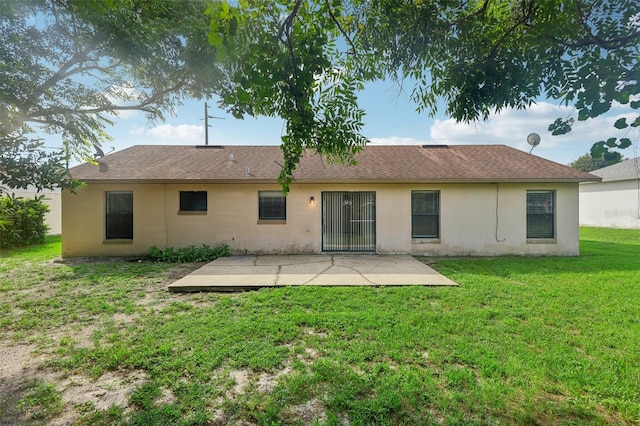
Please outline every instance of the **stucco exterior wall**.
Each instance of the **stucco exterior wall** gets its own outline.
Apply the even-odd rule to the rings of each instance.
[[[625,180],[596,183],[586,183],[580,184],[579,194],[580,202],[580,225],[585,226],[640,229],[640,188],[638,179]]]
[[[43,200],[49,207],[50,211],[45,216],[45,222],[49,227],[48,235],[57,235],[61,234],[62,213],[61,202],[61,195],[60,191],[51,191],[45,190],[38,192],[35,190],[22,191],[18,190],[10,190],[16,197],[31,198],[38,196],[45,195]]]
[[[160,247],[228,243],[234,253],[280,253],[285,254],[318,253],[322,252],[322,191],[376,191],[376,251],[381,254],[402,253],[433,255],[578,255],[578,184],[528,184],[504,183],[498,184],[294,184],[286,201],[287,223],[258,223],[258,191],[279,190],[278,185],[244,184],[89,184],[76,195],[63,192],[62,256],[106,256],[143,254],[153,245]],[[556,189],[556,239],[528,243],[526,237],[526,189]],[[411,238],[411,190],[440,190],[440,239],[416,240]],[[133,191],[133,241],[105,241],[105,191]],[[179,191],[204,191],[208,191],[208,212],[198,215],[179,215]],[[309,201],[313,195],[315,202],[312,206]]]

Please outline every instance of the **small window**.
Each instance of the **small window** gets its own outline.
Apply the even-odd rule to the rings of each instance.
[[[106,192],[106,239],[133,239],[133,196],[132,192]]]
[[[555,191],[551,190],[531,190],[527,192],[527,239],[550,239],[555,238]]]
[[[259,191],[259,220],[286,220],[286,198],[281,191]]]
[[[412,238],[440,238],[439,229],[440,225],[439,220],[440,211],[439,206],[439,191],[412,191],[411,196],[411,206]]]
[[[207,212],[207,191],[180,191],[180,211],[186,211]]]

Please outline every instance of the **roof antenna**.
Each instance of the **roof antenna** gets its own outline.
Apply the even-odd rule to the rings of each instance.
[[[539,145],[541,139],[539,135],[536,133],[530,133],[527,137],[527,143],[532,146],[531,147],[529,154],[531,154],[532,150],[538,145]]]
[[[209,109],[207,102],[205,102],[204,105],[204,111],[205,131],[205,145],[209,145],[209,138],[208,131],[209,127],[211,127],[208,123],[208,119],[211,118],[223,120],[226,119],[222,117],[210,116],[208,113],[208,107]]]

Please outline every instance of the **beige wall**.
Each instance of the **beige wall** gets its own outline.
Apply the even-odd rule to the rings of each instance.
[[[639,183],[637,179],[630,180],[594,183],[584,183],[580,185],[579,195],[580,201],[580,209],[579,216],[581,225],[603,227],[640,229],[640,196]]]
[[[31,191],[10,190],[9,193],[13,193],[16,197],[31,198],[38,196],[45,195],[43,200],[49,207],[50,211],[45,216],[45,222],[49,227],[48,235],[57,235],[61,234],[61,223],[62,219],[61,210],[61,193],[58,191],[50,191],[44,190],[37,193],[35,189]]]
[[[447,184],[431,185],[421,184],[332,185],[293,184],[287,200],[287,219],[285,224],[258,224],[258,190],[278,190],[278,185],[234,184],[113,184],[107,185],[89,184],[77,194],[63,193],[63,256],[108,255],[129,255],[144,254],[152,244],[160,247],[228,243],[235,253],[321,253],[322,191],[376,191],[376,244],[378,253],[405,253],[435,255],[462,255],[545,254],[578,255],[578,184],[499,184]],[[526,240],[526,189],[553,189],[557,190],[556,201],[557,238],[553,241],[531,243]],[[104,242],[105,191],[133,191],[134,217],[134,239],[127,243]],[[441,238],[437,240],[411,240],[411,190],[439,190],[441,206]],[[208,211],[206,215],[178,215],[180,190],[187,191],[208,190]],[[315,197],[315,205],[308,204],[310,196]],[[498,212],[496,217],[496,199],[499,190]]]

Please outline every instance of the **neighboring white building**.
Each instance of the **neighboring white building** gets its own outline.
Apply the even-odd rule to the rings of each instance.
[[[602,177],[602,182],[582,182],[579,187],[580,209],[580,226],[587,226],[640,229],[640,156],[591,172],[594,175]]]
[[[53,191],[49,190],[44,190],[37,192],[35,188],[28,188],[27,190],[15,189],[10,189],[6,192],[10,194],[15,194],[15,197],[29,198],[33,198],[37,196],[43,195],[46,197],[42,200],[49,206],[50,211],[45,215],[45,222],[49,227],[48,235],[60,235],[62,231],[62,218],[61,214],[62,210],[61,205],[61,194],[60,190]]]

